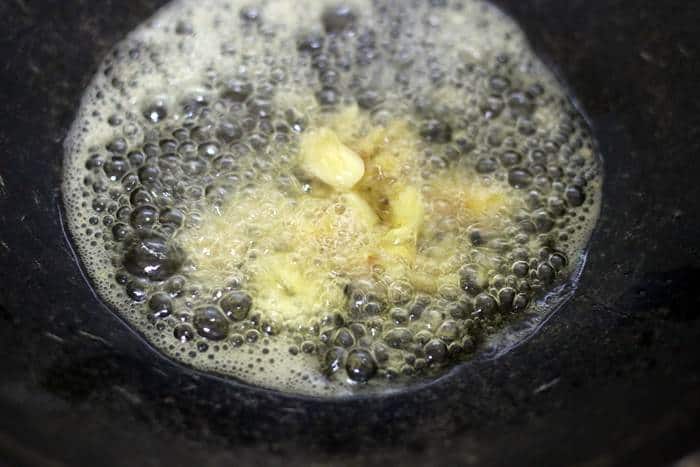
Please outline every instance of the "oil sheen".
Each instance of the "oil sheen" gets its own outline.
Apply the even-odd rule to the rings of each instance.
[[[106,58],[85,93],[65,147],[63,191],[67,225],[78,255],[97,294],[119,315],[165,355],[192,368],[283,392],[328,397],[396,390],[435,378],[450,368],[481,356],[495,344],[508,347],[531,331],[511,333],[518,323],[534,322],[551,312],[563,287],[574,282],[600,210],[602,165],[589,129],[563,87],[535,55],[519,27],[498,9],[478,0],[370,1],[263,0],[257,1],[174,0],[127,36]]]

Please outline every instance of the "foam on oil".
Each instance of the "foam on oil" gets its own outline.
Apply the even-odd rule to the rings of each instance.
[[[253,4],[221,0],[187,1],[174,1],[132,32],[105,61],[85,94],[66,146],[63,189],[68,226],[81,259],[98,294],[163,353],[197,369],[230,376],[252,384],[301,394],[328,396],[397,389],[476,355],[499,330],[532,314],[543,317],[547,310],[532,304],[564,283],[575,270],[599,213],[601,174],[590,132],[558,82],[533,53],[516,23],[483,1],[349,2],[270,0]],[[303,164],[303,142],[313,131],[330,131],[364,162],[364,176],[350,188],[328,186]]]

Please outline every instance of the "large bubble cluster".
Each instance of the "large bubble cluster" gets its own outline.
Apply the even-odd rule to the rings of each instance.
[[[412,1],[385,0],[319,1],[264,0],[243,3],[233,0],[178,1],[170,4],[138,28],[107,57],[87,91],[66,146],[63,189],[68,225],[80,256],[99,295],[162,352],[193,367],[284,391],[323,397],[401,388],[412,381],[434,376],[448,366],[474,357],[490,337],[533,311],[532,305],[570,277],[577,267],[599,211],[601,176],[599,159],[589,129],[563,89],[533,53],[519,28],[498,10],[478,0]],[[302,319],[285,320],[260,304],[265,291],[251,280],[245,265],[267,254],[256,242],[261,226],[243,222],[245,261],[230,261],[206,278],[184,239],[201,231],[212,216],[226,215],[232,200],[242,200],[235,215],[244,218],[241,206],[256,212],[261,185],[293,200],[284,209],[294,210],[298,199],[316,190],[298,165],[299,140],[307,131],[352,107],[374,128],[383,128],[400,119],[416,139],[415,173],[408,175],[434,201],[425,213],[430,220],[418,249],[427,257],[448,237],[452,251],[434,264],[447,280],[434,284],[430,277],[397,278],[377,266],[367,277],[333,276],[339,299],[326,309],[303,310]],[[449,215],[451,200],[439,201],[445,183],[431,183],[436,174],[454,174],[454,185],[483,186],[508,196],[509,204],[491,221],[466,224]]]

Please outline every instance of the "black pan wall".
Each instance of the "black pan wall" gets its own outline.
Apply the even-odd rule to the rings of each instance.
[[[0,337],[0,466],[300,465],[411,465],[663,466],[700,447],[700,162],[700,8],[695,2],[631,0],[500,0],[496,2],[522,21],[538,51],[559,70],[590,118],[605,158],[606,180],[603,214],[592,243],[590,259],[576,297],[532,340],[498,361],[464,369],[427,389],[398,396],[336,403],[297,399],[244,387],[187,371],[160,358],[92,296],[69,252],[58,215],[62,144],[85,85],[110,47],[164,2],[153,0],[5,0],[0,3]]]

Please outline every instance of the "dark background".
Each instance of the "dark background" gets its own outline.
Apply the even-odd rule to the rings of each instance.
[[[498,361],[468,367],[426,389],[397,396],[339,402],[304,400],[248,388],[184,370],[157,356],[92,296],[66,246],[58,213],[62,143],[85,85],[110,47],[164,2],[153,0],[64,0],[58,1],[6,0],[0,1],[0,333],[0,465],[16,466],[297,465],[369,465],[398,464],[579,466],[664,466],[700,448],[700,267],[698,208],[700,197],[700,7],[695,1],[595,0],[501,0],[497,2],[521,21],[540,54],[555,66],[590,118],[605,158],[606,178],[603,214],[592,243],[590,259],[576,297],[530,341]]]

